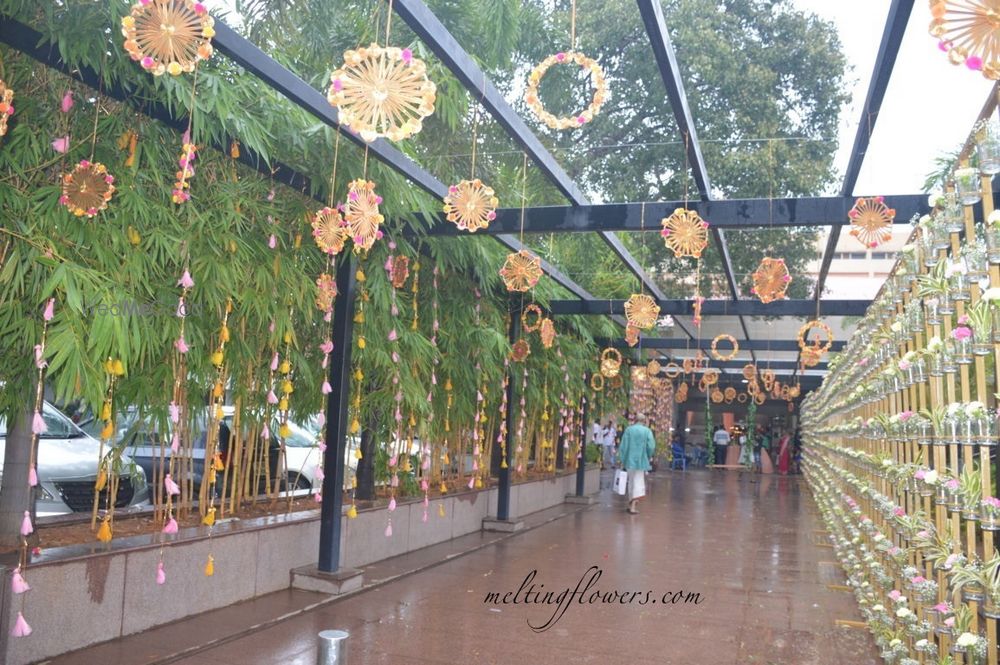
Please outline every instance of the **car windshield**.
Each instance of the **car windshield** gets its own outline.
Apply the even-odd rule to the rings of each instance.
[[[43,403],[42,417],[47,429],[46,433],[39,435],[40,438],[57,439],[62,439],[75,438],[84,436],[84,432],[78,427],[68,418],[52,406],[47,402]],[[0,417],[0,437],[6,437],[6,423],[4,418]]]
[[[315,423],[311,421],[304,426],[289,421],[288,424],[290,431],[290,435],[285,438],[285,445],[291,447],[311,447],[316,445],[316,439],[318,432],[318,428],[314,428]]]

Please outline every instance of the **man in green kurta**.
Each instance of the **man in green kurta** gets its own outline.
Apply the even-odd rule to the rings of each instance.
[[[636,418],[636,423],[631,425],[625,430],[619,446],[618,455],[620,465],[628,474],[628,482],[629,502],[627,510],[630,514],[637,514],[636,505],[639,499],[645,496],[645,474],[651,467],[650,462],[655,450],[655,439],[653,433],[646,425],[646,416],[640,413]]]

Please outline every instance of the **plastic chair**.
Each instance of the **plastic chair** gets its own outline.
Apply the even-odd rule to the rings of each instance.
[[[672,457],[670,465],[671,471],[677,468],[678,463],[680,464],[682,470],[686,471],[687,458],[686,458],[683,445],[671,444],[671,453]]]

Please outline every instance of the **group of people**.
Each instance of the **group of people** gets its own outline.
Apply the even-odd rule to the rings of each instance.
[[[751,465],[758,472],[771,467],[771,455],[775,454],[778,474],[798,473],[798,463],[800,458],[801,444],[799,432],[783,431],[758,426],[751,437],[749,431],[742,431],[734,438],[724,426],[716,425],[712,436],[715,452],[715,465],[725,465],[730,444],[740,446],[740,464]],[[746,445],[748,436],[752,440]],[[752,454],[752,458],[744,457]],[[764,464],[765,458],[768,463]]]

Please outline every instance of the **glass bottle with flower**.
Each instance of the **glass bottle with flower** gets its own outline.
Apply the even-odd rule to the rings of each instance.
[[[970,318],[966,315],[959,318],[959,324],[951,332],[951,338],[949,341],[953,343],[954,349],[954,356],[955,362],[960,365],[972,364],[973,346],[973,330],[967,325]]]
[[[1000,125],[994,120],[982,120],[974,128],[976,147],[976,155],[980,174],[991,176],[1000,173]]]
[[[973,205],[977,203],[981,200],[981,180],[978,170],[973,168],[965,167],[954,170],[954,179],[958,201],[963,205]]]
[[[929,377],[939,377],[944,375],[944,364],[943,360],[944,348],[944,342],[940,337],[935,335],[929,338],[922,352],[927,364]]]
[[[971,328],[972,334],[972,353],[977,356],[987,356],[993,352],[993,309],[989,301],[981,300],[967,309],[968,324]]]
[[[922,438],[921,443],[935,444],[942,440],[946,434],[945,422],[947,413],[944,407],[939,406],[933,408],[921,410],[920,414],[930,425],[932,435],[927,439]]]
[[[906,283],[912,283],[920,272],[922,267],[920,245],[912,242],[903,246],[900,251],[900,256],[902,263],[901,267],[905,267]]]
[[[979,559],[971,559],[954,565],[949,574],[949,584],[953,593],[960,594],[963,602],[979,602],[984,600],[986,587],[990,582],[986,568]],[[995,572],[995,564],[992,571]]]
[[[962,249],[962,254],[966,267],[969,280],[974,283],[978,282],[989,277],[987,254],[988,250],[985,241],[981,238],[977,238],[975,242],[965,245]]]
[[[957,357],[958,347],[956,337],[953,335],[944,340],[944,345],[941,356],[942,360],[942,367],[945,374],[956,374],[958,371],[958,355]],[[971,352],[971,348],[968,350]]]
[[[1000,264],[1000,210],[995,210],[986,218],[985,229],[985,236],[987,248],[987,256],[990,263],[995,264]]]
[[[931,325],[939,324],[943,316],[954,313],[954,306],[951,300],[951,285],[946,270],[949,261],[944,259],[935,263],[928,273],[918,277],[918,295],[923,299],[926,322]]]
[[[964,302],[971,299],[970,286],[971,288],[971,281],[968,275],[968,269],[964,259],[960,258],[946,263],[945,273],[948,280],[951,299],[956,302]]]
[[[981,500],[980,507],[980,527],[986,531],[1000,531],[1000,499],[992,496],[989,496]]]
[[[979,519],[978,509],[980,506],[982,494],[982,478],[980,470],[976,464],[968,465],[960,476],[959,480],[962,505],[962,515],[965,520],[975,521]]]
[[[987,639],[981,635],[966,631],[959,634],[952,649],[956,653],[965,653],[967,665],[981,665],[985,663],[986,659],[988,643]]]

